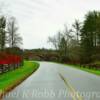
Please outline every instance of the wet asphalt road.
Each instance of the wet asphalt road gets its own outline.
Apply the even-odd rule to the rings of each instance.
[[[40,62],[40,68],[32,75],[21,84],[9,93],[2,99],[5,100],[100,100],[100,77],[89,73],[87,72],[82,71],[71,67],[68,67],[64,65],[52,63],[46,62]],[[74,99],[72,95],[70,95],[71,92],[69,87],[68,85],[69,83],[71,87],[77,94],[77,91],[82,98],[83,99]],[[62,78],[61,78],[59,74],[61,74],[68,83],[67,85]]]

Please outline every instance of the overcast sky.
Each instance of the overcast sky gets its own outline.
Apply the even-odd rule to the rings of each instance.
[[[98,0],[0,0],[0,5],[2,5],[4,4],[3,10],[9,15],[15,16],[18,21],[19,27],[20,28],[19,33],[20,31],[22,38],[23,36],[23,48],[31,49],[34,48],[42,48],[42,47],[46,48],[50,48],[51,46],[51,45],[47,43],[48,36],[52,36],[57,33],[57,31],[61,30],[62,29],[64,24],[71,25],[74,21],[75,19],[79,19],[81,22],[83,19],[85,14],[90,10],[100,10],[100,1]]]

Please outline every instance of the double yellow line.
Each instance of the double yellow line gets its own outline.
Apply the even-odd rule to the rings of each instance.
[[[72,86],[72,84],[71,86],[69,82],[68,84],[67,78],[66,80],[63,75],[60,73],[59,74],[59,75],[64,82],[66,86],[66,89],[67,87],[70,91],[70,95],[71,95],[73,100],[83,100],[83,99]]]

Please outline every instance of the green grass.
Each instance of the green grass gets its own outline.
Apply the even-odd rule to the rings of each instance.
[[[76,65],[64,64],[75,68],[85,71],[86,71],[93,74],[98,75],[100,75],[100,70],[90,69],[87,67],[84,68],[79,66],[80,65]]]
[[[25,61],[24,64],[25,65],[15,70],[5,73],[1,75],[0,76],[0,90],[4,92],[7,91],[8,91],[12,88],[14,88],[14,86],[18,85],[20,83],[24,80],[35,71],[36,71],[39,66],[39,64],[35,62]]]
[[[100,76],[100,70],[90,69],[87,67],[86,68],[80,67],[80,65],[67,64],[63,64],[63,65],[75,68],[88,72],[96,75]],[[100,61],[96,62],[94,63],[96,64],[100,64]],[[57,62],[53,62],[53,63],[62,64],[62,63]]]

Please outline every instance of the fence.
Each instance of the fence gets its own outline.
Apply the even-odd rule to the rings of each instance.
[[[13,70],[17,68],[22,65],[22,61],[23,61],[21,56],[13,55],[12,54],[0,53],[0,74],[7,72],[11,70]]]

